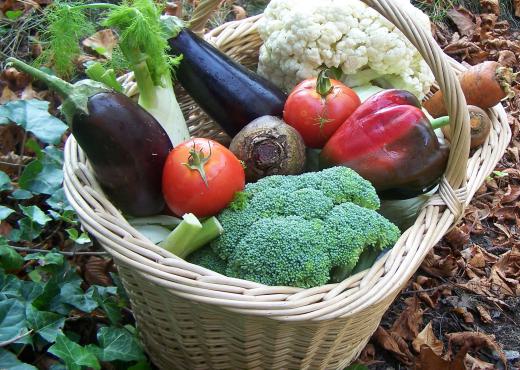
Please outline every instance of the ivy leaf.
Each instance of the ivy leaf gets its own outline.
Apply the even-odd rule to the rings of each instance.
[[[10,198],[17,200],[24,200],[31,199],[33,196],[33,194],[29,191],[22,189],[16,189],[11,193]]]
[[[100,347],[98,356],[101,361],[113,361],[117,360],[126,361],[137,361],[145,359],[145,357],[139,343],[134,335],[124,328],[114,327],[103,327],[98,330],[97,337]]]
[[[100,369],[100,365],[95,355],[87,348],[83,347],[72,341],[63,334],[57,334],[56,341],[48,350],[48,352],[61,359],[66,365],[67,369],[74,370],[80,370],[83,365],[94,369]]]
[[[11,214],[15,211],[10,208],[6,207],[2,205],[0,205],[0,221],[3,220],[4,220]]]
[[[39,207],[33,205],[31,206],[25,207],[21,205],[20,206],[20,210],[21,209],[23,214],[24,214],[31,219],[30,220],[37,223],[42,226],[45,226],[46,223],[52,219],[46,215]]]
[[[9,176],[3,171],[0,171],[0,191],[11,190],[12,188],[11,180]]]
[[[36,159],[31,162],[25,167],[19,180],[19,186],[23,189],[28,190],[36,194],[46,194],[50,195],[62,188],[63,176],[63,172],[62,168],[63,164],[63,152],[56,148],[48,145],[43,151],[46,154],[40,159]]]
[[[77,244],[82,245],[90,243],[91,241],[88,235],[83,232],[80,236],[77,230],[73,228],[70,228],[65,230],[68,234],[70,239],[74,241]]]
[[[25,307],[23,303],[16,299],[8,299],[0,302],[0,342],[9,340],[27,331],[27,324],[25,314]],[[25,336],[17,341],[16,343],[29,343],[31,338],[29,336]]]
[[[4,274],[2,269],[0,271],[0,296],[1,300],[5,300],[11,298],[17,298],[20,296],[20,292],[22,287],[22,282],[16,276],[9,274]]]
[[[32,260],[37,260],[39,265],[43,267],[52,267],[50,268],[56,267],[63,266],[64,262],[64,256],[60,253],[53,252],[45,253],[35,253],[26,255],[23,259],[27,261]]]
[[[91,312],[98,307],[98,303],[94,300],[93,295],[94,291],[90,289],[86,292],[83,291],[80,286],[82,281],[78,280],[76,281],[67,283],[62,286],[60,292],[61,297],[63,302],[67,303],[82,311],[87,313]]]
[[[56,191],[46,200],[46,204],[52,208],[57,211],[70,210],[72,210],[72,208],[68,202],[68,201],[65,195],[63,188],[61,188]]]
[[[11,271],[20,269],[23,265],[23,259],[17,251],[8,245],[6,238],[0,236],[0,267],[4,268],[7,271]]]
[[[121,309],[118,305],[116,296],[117,292],[117,287],[109,287],[93,286],[88,289],[93,289],[93,297],[106,314],[111,323],[115,325],[119,323],[122,317],[121,313]]]
[[[61,315],[52,312],[48,312],[37,310],[32,304],[28,304],[26,310],[26,316],[29,327],[45,340],[50,343],[56,342],[56,338],[63,328],[65,323],[65,318]]]
[[[12,353],[0,347],[0,365],[1,369],[20,370],[37,370],[37,368],[31,365],[22,362]]]
[[[20,210],[21,208],[23,214],[28,217],[23,218],[18,221],[19,230],[13,230],[10,236],[11,240],[15,241],[24,240],[33,240],[39,236],[42,232],[44,227],[51,218],[46,215],[39,207],[35,206],[31,206],[25,207],[19,204]]]
[[[44,143],[56,144],[60,142],[63,134],[67,130],[68,126],[57,118],[51,115],[48,111],[49,102],[33,99],[29,100],[19,100],[8,102],[0,107],[0,123],[5,122],[6,119],[22,127],[27,131],[31,132]]]

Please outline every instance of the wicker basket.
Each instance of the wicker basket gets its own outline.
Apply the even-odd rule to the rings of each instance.
[[[469,158],[469,129],[467,108],[455,75],[464,68],[446,57],[431,38],[411,19],[391,2],[384,0],[363,0],[398,27],[419,50],[431,68],[447,100],[454,134],[448,167],[438,191],[424,207],[413,226],[406,230],[395,246],[371,268],[355,275],[338,284],[330,284],[310,289],[265,286],[257,283],[226,277],[184,261],[155,245],[132,228],[118,211],[105,197],[94,179],[85,157],[72,136],[68,139],[65,152],[65,191],[70,202],[76,210],[85,229],[93,235],[113,258],[129,296],[142,340],[152,361],[163,369],[341,369],[355,359],[377,327],[385,311],[419,266],[428,252],[460,218],[471,198],[503,154],[511,136],[504,109],[500,105],[488,110],[494,126],[486,143]],[[206,35],[206,39],[234,58],[249,66],[256,63],[261,42],[256,27],[261,15],[225,24]],[[226,138],[183,92],[178,91],[179,99],[193,135],[215,138],[226,142]]]

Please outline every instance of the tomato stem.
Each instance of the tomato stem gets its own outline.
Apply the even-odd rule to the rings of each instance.
[[[181,163],[190,169],[198,171],[206,186],[209,188],[205,171],[204,166],[209,160],[211,156],[211,144],[209,144],[209,153],[206,157],[202,148],[198,152],[195,146],[195,143],[193,143],[193,148],[189,151],[190,155],[189,155],[187,163]]]
[[[323,98],[324,98],[332,91],[333,87],[331,83],[329,76],[328,78],[329,73],[329,69],[322,69],[319,73],[317,78],[316,87],[316,92]]]

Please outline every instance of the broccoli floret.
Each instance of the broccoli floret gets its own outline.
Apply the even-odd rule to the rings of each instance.
[[[373,186],[352,170],[345,167],[333,167],[322,171],[295,176],[270,176],[248,185],[218,217],[225,232],[211,243],[211,247],[221,261],[227,265],[224,274],[270,285],[287,285],[307,288],[329,282],[332,270],[348,273],[353,269],[363,252],[371,249],[378,250],[393,245],[399,236],[399,230],[375,211],[379,206],[379,200]],[[207,266],[207,262],[201,261],[202,266]]]
[[[400,236],[400,231],[395,225],[379,214],[375,211],[364,208],[352,203],[347,202],[336,206],[330,211],[325,219],[326,233],[328,240],[328,250],[329,256],[335,268],[341,268],[345,274],[349,273],[357,263],[361,254],[366,250],[370,248],[379,251],[394,244]]]
[[[254,281],[268,285],[283,285],[303,287],[312,287],[326,283],[329,279],[330,262],[328,258],[324,239],[316,238],[316,234],[322,231],[323,223],[319,220],[310,221],[298,216],[281,217],[275,218],[264,218],[251,225],[250,232],[242,238],[228,262],[227,275]]]
[[[226,261],[222,260],[208,245],[204,247],[199,249],[193,253],[188,256],[187,261],[191,263],[196,264],[221,274],[225,274],[226,269],[227,265]]]

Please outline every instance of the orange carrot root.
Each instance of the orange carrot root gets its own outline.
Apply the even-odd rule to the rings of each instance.
[[[511,83],[516,79],[516,74],[509,68],[501,66],[498,62],[491,61],[487,61],[471,67],[459,75],[459,81],[468,105],[473,105],[485,109],[490,108],[497,104],[504,99],[513,96],[514,94],[511,88]],[[448,114],[444,105],[442,92],[437,91],[431,98],[424,102],[424,106],[433,117],[438,117]]]

